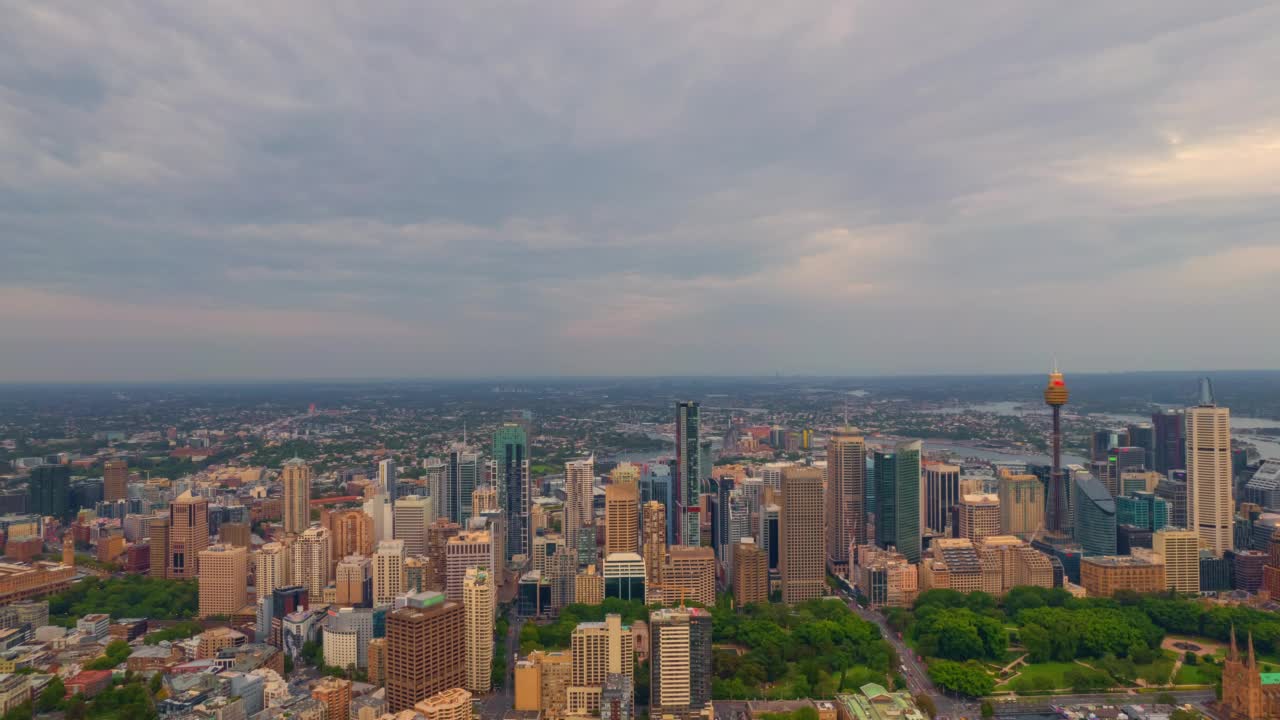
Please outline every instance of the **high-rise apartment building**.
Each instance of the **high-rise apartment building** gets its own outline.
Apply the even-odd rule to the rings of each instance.
[[[394,504],[393,519],[393,538],[404,541],[406,556],[416,556],[425,555],[427,551],[427,528],[435,520],[431,498],[415,495],[411,495],[397,499]]]
[[[700,404],[692,401],[676,402],[675,434],[676,456],[675,487],[674,492],[678,517],[676,523],[676,543],[695,546],[701,545],[701,505],[702,485],[711,468],[704,468],[701,451]]]
[[[242,610],[248,603],[247,591],[248,561],[246,548],[220,544],[211,546],[201,551],[199,555],[199,584],[198,588],[199,616],[205,618],[216,615],[229,616]]]
[[[639,537],[639,489],[637,483],[627,482],[619,483],[615,481],[605,487],[605,553],[622,552],[637,552]]]
[[[712,621],[709,611],[699,608],[666,609],[652,611],[650,617],[651,649],[652,647],[650,685],[652,713],[656,716],[671,714],[680,717],[696,715],[711,702],[712,654]]]
[[[166,576],[170,579],[194,579],[198,577],[199,567],[198,561],[199,553],[209,545],[208,513],[208,501],[204,498],[194,496],[187,490],[170,503],[170,509],[168,529],[168,547],[166,559]]]
[[[711,547],[669,546],[668,553],[668,563],[664,573],[663,601],[670,604],[682,600],[697,602],[707,607],[712,607],[715,603],[716,573],[716,559]]]
[[[783,602],[792,604],[823,596],[825,584],[825,550],[821,519],[823,515],[823,479],[821,470],[809,467],[794,467],[784,470],[782,480],[782,503],[780,522],[780,567]]]
[[[734,565],[733,580],[734,600],[737,608],[753,603],[763,603],[768,601],[768,564],[764,553],[749,537],[738,542],[733,551]]]
[[[310,467],[300,458],[294,458],[283,463],[281,478],[283,486],[283,496],[282,505],[285,534],[302,534],[310,525],[310,500],[312,475]]]
[[[255,588],[259,596],[269,595],[273,590],[291,585],[291,575],[289,567],[290,555],[287,546],[279,542],[273,542],[263,545],[255,554]]]
[[[170,522],[168,515],[151,519],[148,524],[149,552],[149,576],[161,578],[167,577],[169,560],[168,550],[169,546]]]
[[[371,607],[373,598],[372,581],[372,562],[369,557],[358,555],[348,555],[338,562],[336,569],[336,601],[338,605],[348,607],[360,606]]]
[[[496,550],[491,533],[487,531],[464,531],[448,540],[446,546],[446,595],[450,601],[461,602],[463,594],[463,583],[469,568],[481,568],[492,578],[496,567]]]
[[[1043,529],[1046,515],[1044,485],[1035,475],[1004,473],[998,479],[998,496],[1000,511],[1000,530],[1002,534],[1013,535],[1026,539]]]
[[[330,580],[332,548],[329,532],[325,527],[315,526],[306,529],[291,545],[291,558],[292,584],[306,587],[311,598],[319,599],[323,597],[324,589]]]
[[[571,548],[578,548],[579,533],[584,526],[593,525],[594,521],[594,456],[583,459],[568,461],[565,466],[564,486],[566,497],[563,514],[562,526],[567,545]]]
[[[496,605],[496,593],[493,575],[483,569],[472,567],[467,570],[463,580],[462,600],[465,614],[466,689],[477,694],[485,694],[491,690],[491,678],[494,649],[494,621]]]
[[[335,558],[341,558],[351,555],[371,556],[375,547],[375,536],[372,518],[360,509],[349,509],[329,513],[325,524],[329,529]]]
[[[927,462],[924,467],[924,525],[926,530],[945,535],[951,525],[951,509],[960,503],[960,466],[937,462]]]
[[[128,498],[128,465],[125,459],[114,459],[104,462],[103,499],[107,502],[114,502]]]
[[[986,537],[1000,534],[1001,520],[1001,509],[999,496],[995,494],[979,493],[962,495],[959,506],[958,521],[959,519],[958,536],[976,542]]]
[[[610,482],[619,485],[634,485],[639,489],[641,473],[641,466],[628,462],[621,462],[610,473]]]
[[[607,677],[613,673],[633,677],[634,669],[634,637],[629,626],[623,625],[619,615],[609,614],[603,622],[580,623],[571,635],[572,670],[571,675],[571,684],[568,689],[568,712],[572,714],[597,714],[600,709],[600,694]]]
[[[1155,531],[1152,540],[1152,551],[1164,559],[1166,584],[1168,588],[1180,593],[1196,595],[1200,590],[1200,535],[1196,530],[1166,528]]]
[[[650,501],[645,504],[643,510],[643,556],[646,574],[646,583],[651,586],[662,584],[667,549],[666,534],[666,507],[658,501]]]
[[[1215,557],[1222,557],[1223,553],[1232,548],[1232,536],[1235,508],[1233,500],[1233,479],[1230,436],[1230,418],[1228,409],[1214,405],[1211,388],[1206,378],[1202,383],[1201,400],[1198,406],[1187,409],[1185,413],[1186,461],[1190,526],[1199,532],[1202,547],[1209,549]]]
[[[405,592],[405,551],[403,541],[399,540],[380,541],[373,556],[373,603],[375,607],[389,605],[400,595]]]
[[[529,449],[526,429],[520,423],[506,423],[495,432],[493,446],[494,482],[499,494],[499,503],[505,512],[507,539],[506,545],[507,561],[516,555],[528,555],[531,549],[532,529],[530,522],[530,509],[533,494],[531,482]]]
[[[473,694],[462,688],[452,688],[433,695],[415,704],[414,711],[421,716],[423,720],[472,720],[476,715],[473,704]]]
[[[850,542],[867,543],[866,525],[867,511],[865,506],[866,484],[866,441],[859,430],[846,426],[837,429],[830,437],[827,448],[826,489],[825,516],[826,520],[826,561],[838,574],[842,574],[848,567],[848,549]],[[820,498],[818,513],[807,521],[820,527],[823,514]],[[784,469],[782,478],[784,496],[787,472],[794,469]],[[783,513],[787,512],[785,499]]]
[[[429,592],[409,596],[406,606],[388,613],[386,619],[386,696],[387,710],[394,712],[412,708],[418,702],[444,690],[464,686],[466,680],[465,613],[462,603],[447,601],[441,593]]]
[[[312,698],[319,701],[324,708],[324,720],[349,720],[350,716],[351,694],[351,681],[346,679],[331,677],[324,677],[312,689],[311,694]]]

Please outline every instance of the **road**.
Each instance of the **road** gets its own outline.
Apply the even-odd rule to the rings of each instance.
[[[514,672],[518,648],[519,634],[525,620],[511,616],[508,632],[502,647],[495,647],[495,652],[506,652],[506,676],[503,687],[495,690],[477,701],[477,706],[481,720],[501,720],[514,706]]]

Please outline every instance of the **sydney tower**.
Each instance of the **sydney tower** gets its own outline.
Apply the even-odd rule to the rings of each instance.
[[[1047,496],[1046,511],[1046,530],[1053,535],[1064,535],[1067,529],[1066,502],[1066,491],[1061,462],[1062,433],[1061,428],[1061,407],[1067,403],[1069,394],[1062,375],[1056,367],[1049,375],[1048,383],[1044,391],[1045,402],[1052,408],[1052,468]]]

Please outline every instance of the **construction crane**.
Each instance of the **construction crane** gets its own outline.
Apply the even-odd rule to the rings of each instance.
[[[686,604],[686,597],[690,592],[688,587],[656,583],[646,586],[649,588],[656,589],[660,591],[665,591],[662,594],[662,601],[664,605],[670,602],[666,595],[666,590],[678,591],[680,599],[680,608],[685,610]]]

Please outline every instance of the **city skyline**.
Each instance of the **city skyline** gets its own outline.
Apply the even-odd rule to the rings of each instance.
[[[1221,7],[1185,0],[1136,9],[994,2],[943,9],[907,2],[846,9],[805,3],[755,9],[577,4],[486,11],[395,3],[331,14],[288,2],[273,14],[137,3],[86,8],[15,5],[0,33],[4,91],[0,215],[0,330],[5,342],[0,381],[151,380],[610,374],[837,374],[1042,371],[1053,354],[1070,370],[1280,367],[1280,338],[1244,329],[1267,326],[1280,267],[1274,188],[1280,186],[1275,127],[1280,101],[1266,93],[1280,8],[1260,1]],[[829,329],[847,325],[849,309],[882,326],[911,328],[870,340]],[[1135,323],[1098,322],[1121,308]]]

